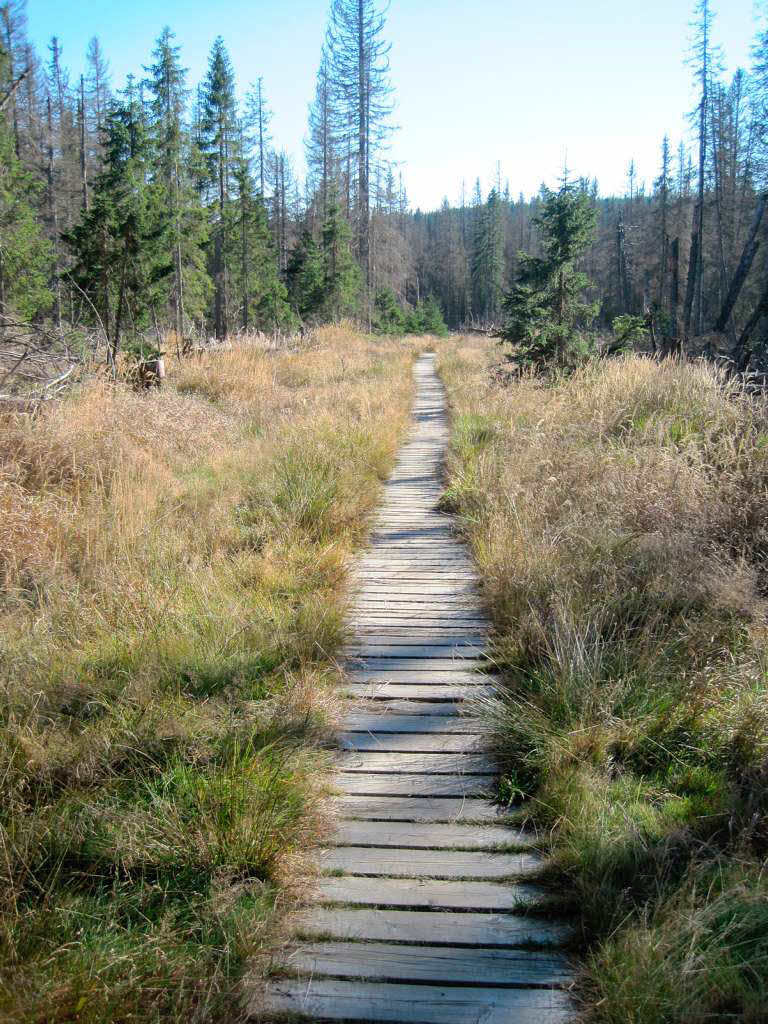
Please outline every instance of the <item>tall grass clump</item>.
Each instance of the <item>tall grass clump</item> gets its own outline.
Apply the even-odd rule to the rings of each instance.
[[[768,404],[710,365],[627,357],[590,363],[567,379],[547,384],[532,376],[504,384],[493,380],[487,342],[468,339],[445,351],[441,362],[454,412],[454,441],[446,501],[456,509],[476,555],[496,624],[496,657],[508,685],[485,708],[506,778],[505,792],[527,797],[528,813],[552,845],[552,883],[580,918],[588,951],[582,989],[593,1020],[614,1024],[730,1020],[764,1022],[768,1013],[768,948],[765,942],[765,862],[768,855],[768,701],[765,561],[768,545]]]
[[[0,965],[0,1019],[11,1022],[212,1021],[239,1017],[238,983],[246,964],[278,941],[281,909],[291,905],[303,852],[325,828],[317,798],[323,788],[328,715],[333,713],[334,655],[342,635],[345,568],[359,542],[408,417],[412,349],[396,341],[369,341],[343,327],[319,330],[306,350],[283,354],[236,346],[172,365],[164,390],[151,394],[95,379],[36,417],[6,416],[0,431]]]

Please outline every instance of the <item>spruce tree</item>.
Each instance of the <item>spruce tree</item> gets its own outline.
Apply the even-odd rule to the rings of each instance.
[[[210,263],[214,286],[214,327],[216,338],[223,339],[226,334],[228,315],[227,267],[225,260],[225,218],[235,163],[238,153],[238,131],[234,71],[222,38],[218,37],[215,41],[210,55],[207,75],[203,84],[200,143],[207,162],[209,184],[211,195],[211,234],[213,244]]]
[[[505,323],[500,337],[514,347],[510,357],[517,365],[570,370],[591,350],[591,342],[587,333],[597,314],[597,305],[583,301],[583,294],[591,282],[578,265],[593,237],[595,222],[595,211],[588,194],[566,179],[556,193],[544,188],[542,210],[536,220],[541,236],[542,256],[534,256],[521,252],[517,280],[504,302]]]
[[[353,256],[350,248],[351,232],[349,225],[343,215],[334,190],[332,190],[329,199],[328,210],[322,231],[322,249],[324,278],[323,287],[323,298],[321,308],[324,319],[336,321],[344,317],[353,315],[358,309],[362,281],[360,269]]]
[[[393,108],[391,99],[392,89],[389,80],[389,45],[383,39],[385,12],[375,0],[332,0],[327,40],[327,47],[334,87],[338,98],[342,143],[355,167],[354,195],[356,199],[357,252],[366,285],[371,283],[370,219],[371,201],[371,173],[376,153],[392,130],[389,121]]]
[[[51,306],[52,295],[48,285],[52,263],[52,246],[43,237],[40,224],[32,202],[40,192],[40,185],[23,167],[15,152],[15,140],[13,127],[0,112],[0,317],[15,315],[28,320]],[[5,54],[0,49],[0,66]]]
[[[286,274],[290,300],[293,308],[303,321],[312,321],[318,317],[322,308],[325,286],[325,273],[323,251],[309,231],[305,229],[290,256]]]
[[[153,53],[154,63],[145,69],[148,73],[146,84],[149,95],[149,124],[153,181],[164,190],[165,219],[164,248],[168,262],[173,269],[167,280],[167,293],[163,298],[163,307],[170,311],[179,350],[185,333],[185,315],[200,322],[210,291],[210,282],[205,265],[204,245],[207,239],[207,227],[204,214],[189,169],[191,142],[183,120],[188,93],[185,83],[187,71],[180,65],[179,48],[173,45],[174,35],[167,26],[158,39]]]
[[[293,327],[296,321],[289,304],[287,290],[279,275],[277,261],[262,195],[256,190],[246,159],[241,157],[236,164],[234,175],[237,198],[228,204],[226,212],[226,261],[229,268],[231,293],[237,302],[237,325],[245,330],[254,329],[273,330]]]
[[[91,207],[83,212],[81,221],[66,236],[74,257],[71,276],[96,310],[107,335],[110,360],[114,363],[126,332],[136,335],[158,324],[158,311],[167,287],[166,280],[172,272],[165,243],[167,220],[164,188],[151,180],[151,145],[145,113],[131,78],[121,100],[115,103],[106,116],[105,133],[105,167],[95,182]]]
[[[472,307],[474,315],[485,321],[496,322],[500,314],[504,280],[504,244],[501,199],[498,192],[495,188],[490,191],[487,202],[479,212],[471,265],[472,285]]]

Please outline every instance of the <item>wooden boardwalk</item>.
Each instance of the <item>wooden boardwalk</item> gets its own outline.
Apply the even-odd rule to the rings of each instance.
[[[431,1024],[559,1024],[570,1016],[565,986],[570,980],[569,965],[560,948],[568,938],[568,925],[525,913],[540,896],[526,879],[541,866],[526,834],[507,825],[489,799],[496,778],[477,723],[461,710],[465,699],[490,691],[481,671],[488,627],[469,556],[453,534],[449,517],[437,511],[448,431],[444,392],[429,355],[417,361],[414,429],[389,480],[369,548],[357,566],[352,617],[355,635],[346,653],[349,707],[343,726],[335,803],[340,823],[331,845],[320,852],[322,876],[313,887],[314,902],[297,921],[297,943],[280,965],[285,974],[270,981],[266,994],[266,1015],[295,1014],[314,1021],[380,1021]],[[264,1014],[264,992],[254,1001],[253,1012]]]

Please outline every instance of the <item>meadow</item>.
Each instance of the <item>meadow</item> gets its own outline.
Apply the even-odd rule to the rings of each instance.
[[[411,393],[411,344],[398,340],[372,340],[344,326],[320,328],[297,351],[273,352],[244,343],[172,363],[162,390],[137,393],[128,385],[91,376],[36,416],[5,415],[0,435],[0,1020],[12,1022],[237,1020],[243,972],[258,972],[281,937],[281,922],[296,900],[307,849],[328,828],[322,801],[335,705],[336,653],[344,635],[345,575],[407,422]]]
[[[447,383],[453,415],[453,440],[445,507],[456,511],[479,567],[495,623],[495,662],[501,675],[499,695],[482,707],[502,767],[501,798],[517,806],[552,857],[547,879],[554,902],[581,922],[582,968],[578,991],[588,1021],[603,1024],[695,1024],[729,1020],[762,1023],[768,1010],[768,707],[765,557],[768,552],[768,405],[711,364],[628,356],[591,362],[562,380],[510,375],[499,350],[485,339],[464,338],[441,350],[440,369]]]

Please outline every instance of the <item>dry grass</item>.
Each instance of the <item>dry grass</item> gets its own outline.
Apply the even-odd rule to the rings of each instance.
[[[592,1018],[614,1024],[764,1019],[768,1002],[764,861],[768,851],[768,706],[765,560],[768,544],[768,407],[764,398],[752,398],[710,366],[631,357],[591,364],[567,380],[548,386],[532,377],[502,387],[487,370],[500,356],[484,339],[468,339],[444,347],[440,360],[454,408],[454,443],[447,502],[458,510],[477,557],[497,626],[496,656],[509,682],[507,694],[487,707],[505,770],[504,793],[528,795],[531,816],[551,839],[558,889],[580,914],[591,951],[584,984]]]
[[[79,1022],[238,1019],[237,982],[248,959],[270,945],[291,892],[293,863],[324,826],[317,804],[329,712],[333,710],[334,654],[342,637],[343,585],[350,552],[365,538],[366,522],[406,422],[410,399],[412,347],[401,342],[369,341],[344,327],[319,330],[309,350],[283,354],[238,347],[171,365],[167,386],[160,393],[138,394],[120,385],[92,382],[38,418],[8,417],[0,433],[0,884],[0,1018],[5,1021]]]

